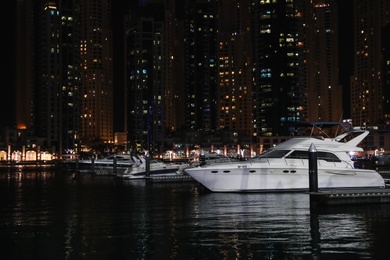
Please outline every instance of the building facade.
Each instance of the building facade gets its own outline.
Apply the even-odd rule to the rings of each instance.
[[[387,76],[382,74],[383,67],[382,58],[382,52],[386,46],[382,46],[382,38],[383,28],[390,23],[390,1],[386,0],[371,1],[367,0],[354,0],[354,28],[353,32],[354,38],[354,66],[353,75],[351,78],[351,89],[350,93],[351,103],[351,117],[354,125],[363,127],[378,124],[384,122],[384,99],[384,86],[383,79]]]
[[[163,41],[164,37],[163,16],[148,5],[132,10],[126,21],[126,87],[127,127],[129,146],[130,150],[139,151],[146,149],[161,142],[163,138],[165,112],[165,79],[163,71],[165,61],[167,57],[163,51]]]
[[[16,57],[15,92],[15,129],[25,129],[33,136],[29,139],[39,140],[43,149],[55,150],[59,154],[71,151],[79,151],[80,141],[101,140],[105,142],[113,142],[112,87],[112,46],[110,1],[93,1],[83,0],[51,1],[41,0],[37,1],[23,0],[16,5],[17,20],[16,45],[18,49]]]
[[[310,24],[311,30],[308,30],[306,43],[308,55],[307,65],[307,117],[307,121],[339,122],[344,118],[342,101],[343,95],[342,86],[339,80],[339,59],[338,9],[335,0],[318,0],[313,2],[312,10],[313,16]]]
[[[249,137],[253,136],[253,106],[254,102],[253,95],[253,79],[252,75],[253,63],[253,57],[251,36],[251,11],[250,0],[238,0],[236,1],[217,1],[217,31],[218,29],[217,38],[217,72],[216,107],[216,121],[218,130],[226,130],[239,131]]]
[[[81,94],[81,123],[80,136],[83,141],[87,143],[93,140],[99,140],[109,143],[113,143],[113,77],[113,53],[111,15],[111,0],[80,0],[81,19],[80,48],[81,70],[82,85]]]
[[[124,117],[115,120],[123,120],[127,137],[127,148],[158,151],[179,143],[186,145],[226,145],[242,143],[262,142],[258,137],[288,136],[288,126],[298,121],[340,121],[343,117],[343,98],[350,98],[352,123],[356,126],[369,126],[390,123],[389,60],[388,40],[389,28],[389,0],[355,0],[351,6],[354,10],[354,68],[349,92],[343,92],[339,79],[339,10],[340,1],[329,0],[296,1],[212,0],[151,0],[147,1],[131,1],[124,23],[125,63],[116,69],[124,71]],[[107,0],[68,0],[64,1],[22,0],[15,5],[17,13],[16,56],[15,88],[10,88],[16,105],[12,109],[15,129],[24,129],[33,140],[39,140],[41,146],[61,152],[77,149],[80,145],[99,142],[114,143],[113,124],[114,117],[113,50],[112,17],[111,4],[118,3]]]
[[[184,83],[185,103],[185,130],[208,131],[216,130],[216,105],[217,69],[217,48],[216,5],[215,1],[195,0],[196,1],[185,0],[184,36],[184,73],[185,79]]]
[[[253,71],[254,87],[253,91],[254,97],[254,125],[257,135],[265,136],[280,135],[286,135],[287,125],[293,122],[306,120],[307,116],[307,89],[308,85],[307,72],[307,41],[308,19],[309,21],[308,13],[311,8],[311,2],[307,1],[299,1],[287,0],[282,2],[276,1],[252,1],[252,24],[254,51],[254,67]]]

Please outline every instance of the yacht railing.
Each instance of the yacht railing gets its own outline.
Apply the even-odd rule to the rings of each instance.
[[[251,166],[254,159],[258,159],[258,160],[262,159],[266,160],[266,161],[268,165],[272,165],[272,159],[276,159],[277,160],[281,159],[284,161],[285,165],[292,166],[297,166],[301,165],[303,166],[307,165],[308,167],[308,158],[290,158],[286,157],[280,158],[268,157],[265,156],[261,157],[253,158],[248,161]],[[344,160],[336,161],[331,161],[322,159],[318,159],[317,161],[318,165],[324,166],[328,165],[333,164],[334,167],[341,167],[343,163],[346,169],[347,168],[354,169],[356,168],[352,162]],[[300,163],[297,162],[299,161]]]
[[[206,162],[206,164],[210,164],[227,163],[232,163],[232,159],[226,156],[222,156],[224,157],[213,158],[207,157],[205,158]]]

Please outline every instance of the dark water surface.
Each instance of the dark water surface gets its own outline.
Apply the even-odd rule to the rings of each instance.
[[[390,252],[390,204],[333,207],[316,211],[310,209],[308,195],[303,193],[263,194],[245,194],[211,193],[196,183],[173,183],[147,184],[142,180],[122,181],[109,176],[97,176],[83,175],[73,181],[69,173],[31,172],[17,173],[0,172],[0,259],[7,259],[161,259],[388,259]]]

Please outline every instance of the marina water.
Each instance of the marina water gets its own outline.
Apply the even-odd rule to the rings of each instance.
[[[81,175],[75,178],[67,172],[0,172],[0,259],[95,259],[314,259],[387,259],[390,246],[390,204],[344,206],[310,209],[308,193],[211,193],[197,183],[147,183],[143,180],[119,180],[111,176],[93,176],[89,174]]]

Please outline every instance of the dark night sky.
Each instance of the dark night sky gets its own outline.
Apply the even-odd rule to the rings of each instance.
[[[12,126],[14,115],[14,103],[12,99],[13,95],[13,91],[15,88],[15,84],[14,77],[16,68],[15,67],[14,53],[16,52],[14,33],[16,29],[16,5],[17,1],[13,1],[14,7],[7,9],[7,13],[11,12],[11,15],[7,16],[2,16],[1,23],[1,31],[4,36],[2,40],[2,46],[3,50],[1,58],[1,69],[2,73],[0,89],[0,109],[1,113],[0,124],[0,131],[5,127]],[[11,23],[9,20],[11,16]]]

